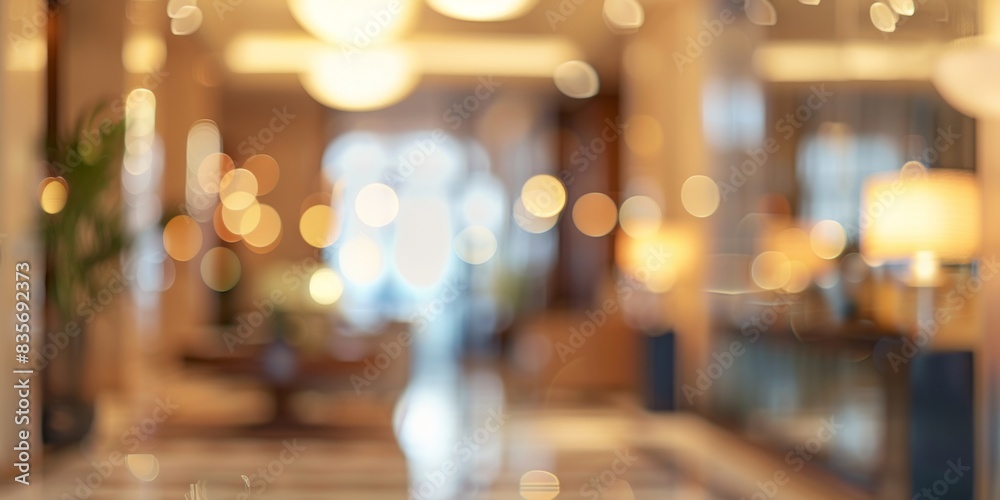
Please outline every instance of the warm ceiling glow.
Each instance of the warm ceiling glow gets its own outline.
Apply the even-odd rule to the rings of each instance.
[[[171,21],[170,25],[172,34],[180,36],[189,35],[194,33],[201,27],[204,16],[203,11],[198,7],[194,5],[188,5],[177,9],[171,16]]]
[[[336,241],[340,233],[339,220],[333,208],[328,205],[314,205],[304,211],[300,219],[299,228],[304,241],[315,248],[324,248],[329,246]]]
[[[241,210],[246,208],[253,204],[258,193],[258,182],[254,175],[249,171],[245,169],[234,169],[223,176],[221,180],[219,193],[222,204],[228,208],[234,210]]]
[[[420,72],[409,52],[400,47],[367,49],[357,54],[344,53],[339,50],[330,50],[318,56],[309,69],[299,76],[306,91],[316,100],[327,107],[348,111],[365,111],[385,108],[403,100],[413,91],[420,79]]]
[[[978,118],[1000,118],[1000,66],[996,63],[1000,58],[1000,39],[968,38],[953,43],[938,59],[933,76],[933,84],[947,102],[966,115]]]
[[[521,192],[521,200],[528,213],[540,218],[546,218],[558,215],[566,205],[566,192],[564,187],[558,179],[551,175],[543,174],[531,177],[523,184]]]
[[[277,186],[280,175],[279,165],[273,157],[265,154],[258,154],[247,159],[242,167],[251,172],[258,182],[258,196],[262,196],[271,192]]]
[[[883,43],[855,41],[847,42],[767,42],[754,50],[753,65],[756,73],[764,80],[779,82],[885,81],[925,81],[930,79],[940,47],[937,43],[925,42],[913,43],[903,42]]]
[[[556,87],[564,94],[570,97],[582,99],[591,97],[597,94],[600,88],[600,84],[599,77],[595,69],[589,64],[583,61],[577,60],[572,60],[559,65],[555,70],[553,76]]]
[[[791,278],[792,269],[791,262],[785,254],[777,251],[765,251],[758,255],[754,260],[751,267],[751,276],[754,282],[760,287],[766,290],[775,290],[783,287],[788,283]]]
[[[223,247],[216,247],[207,251],[202,258],[200,269],[202,278],[206,285],[211,289],[220,292],[224,292],[230,290],[236,286],[240,280],[242,272],[242,267],[238,256],[230,249]]]
[[[61,212],[68,200],[68,183],[61,177],[50,177],[43,180],[40,184],[40,203],[42,210],[49,214],[55,214]]]
[[[243,239],[245,243],[254,249],[262,250],[265,249],[269,250],[276,245],[282,233],[282,225],[280,216],[276,209],[267,204],[259,204],[260,210],[260,215],[259,220],[255,227],[249,232],[243,235]]]
[[[198,222],[186,215],[179,215],[170,220],[166,225],[163,232],[163,241],[164,249],[169,256],[178,261],[185,262],[194,258],[200,250],[203,242],[202,230]]]
[[[240,209],[233,209],[221,204],[220,217],[224,226],[229,232],[241,238],[246,235],[255,230],[261,219],[261,204],[255,199],[247,206]]]
[[[203,160],[198,167],[197,174],[198,184],[205,193],[214,194],[219,193],[221,180],[224,176],[235,169],[235,164],[231,157],[224,153],[209,153]]]
[[[683,205],[688,212],[696,217],[703,218],[710,216],[718,209],[721,200],[720,193],[718,186],[712,178],[702,175],[690,176],[684,183],[681,192],[681,200]]]
[[[459,258],[465,262],[474,265],[482,264],[490,260],[495,254],[497,250],[498,244],[496,237],[489,229],[483,226],[471,226],[462,230],[456,237],[454,243],[454,249]]]
[[[339,268],[344,277],[355,284],[370,284],[377,280],[382,272],[382,253],[380,247],[369,238],[362,234],[346,241],[339,250]]]
[[[831,220],[823,220],[814,225],[810,233],[810,244],[813,251],[816,255],[824,259],[833,259],[839,256],[844,250],[846,246],[846,234],[842,225],[835,221]]]
[[[345,46],[350,50],[363,50],[370,46],[396,39],[412,25],[420,6],[416,0],[288,0],[290,11],[297,22],[309,33],[326,42]]]
[[[606,194],[595,192],[582,195],[574,205],[572,213],[574,224],[583,234],[593,237],[601,237],[611,232],[616,227],[618,216],[618,210],[614,201]]]
[[[558,221],[558,215],[554,215],[550,217],[539,217],[534,215],[527,210],[520,197],[514,203],[512,209],[514,222],[522,229],[527,232],[535,234],[545,233],[554,227]]]
[[[662,212],[658,202],[647,196],[639,195],[628,198],[622,204],[619,211],[619,219],[622,230],[629,236],[633,238],[643,238],[655,233],[660,227],[662,220]]]
[[[539,0],[427,0],[427,4],[436,11],[446,16],[465,21],[500,21],[513,19],[523,16],[537,4]]]
[[[316,303],[322,305],[331,305],[337,302],[342,295],[344,288],[342,281],[334,270],[327,268],[321,268],[314,272],[310,279],[309,286],[309,291],[311,296]]]
[[[151,32],[142,31],[128,35],[122,47],[122,62],[126,71],[135,74],[144,74],[151,73],[161,68],[166,59],[167,51],[166,44],[162,37]]]
[[[396,218],[399,211],[399,203],[396,193],[387,185],[379,183],[375,183],[364,186],[359,192],[355,201],[355,210],[360,220],[367,225],[374,228],[386,226]]]

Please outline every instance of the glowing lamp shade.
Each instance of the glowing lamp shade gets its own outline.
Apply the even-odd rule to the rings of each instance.
[[[316,100],[327,107],[348,111],[366,111],[385,108],[405,99],[413,90],[419,81],[419,71],[409,53],[399,48],[367,49],[353,55],[336,50],[328,51],[318,56],[310,70],[300,75],[304,89]]]
[[[862,195],[861,234],[861,252],[868,261],[888,261],[909,259],[921,254],[931,254],[940,261],[966,262],[975,257],[980,249],[981,215],[981,194],[975,175],[965,171],[936,169],[918,170],[910,175],[883,174],[871,177],[866,181]]]
[[[427,0],[428,5],[436,11],[444,15],[457,19],[469,21],[498,21],[514,19],[522,16],[538,3],[538,0],[492,0],[488,1],[480,0]]]
[[[314,36],[333,44],[349,45],[359,50],[375,44],[396,39],[412,25],[419,5],[415,0],[289,0],[288,5],[293,16],[300,25]]]
[[[1000,117],[1000,65],[995,64],[1000,57],[1000,39],[971,38],[957,41],[940,56],[933,74],[933,84],[946,101],[964,114],[977,118]]]

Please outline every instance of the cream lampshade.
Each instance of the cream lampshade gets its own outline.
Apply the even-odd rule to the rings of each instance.
[[[969,171],[925,168],[904,168],[900,173],[873,176],[866,181],[862,195],[861,230],[861,253],[870,261],[893,261],[913,259],[915,276],[924,275],[936,261],[957,262],[969,262],[979,253],[981,234],[981,195],[975,174]]]

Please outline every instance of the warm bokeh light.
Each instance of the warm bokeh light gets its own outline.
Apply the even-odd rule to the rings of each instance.
[[[916,8],[914,0],[888,0],[889,5],[896,13],[900,15],[911,16],[915,13]]]
[[[328,205],[315,205],[305,210],[300,218],[299,225],[300,234],[306,243],[316,248],[324,248],[329,246],[335,242],[339,236],[340,232],[340,222],[334,209]]]
[[[462,230],[456,237],[454,243],[454,250],[460,259],[467,263],[474,265],[482,264],[488,261],[496,254],[498,243],[495,235],[487,228],[483,226],[471,226]]]
[[[383,261],[382,251],[376,243],[366,236],[360,235],[346,241],[339,250],[339,269],[343,276],[348,280],[354,283],[363,285],[375,282],[382,273]]]
[[[160,469],[159,463],[155,456],[150,454],[129,454],[126,458],[126,467],[133,476],[140,481],[149,482],[155,480],[158,476]]]
[[[721,199],[720,192],[717,184],[709,177],[702,175],[695,175],[688,178],[684,183],[681,190],[681,200],[683,205],[688,212],[695,217],[704,218],[710,216],[718,209]]]
[[[417,0],[288,0],[289,8],[294,18],[306,31],[320,39],[332,44],[346,46],[360,51],[370,46],[381,44],[396,39],[412,25],[420,6]]]
[[[223,204],[218,204],[213,215],[213,227],[216,233],[221,240],[231,243],[237,242],[241,240],[242,236],[230,230],[227,226],[223,215],[227,214],[231,217],[235,219],[231,222],[238,230],[241,226],[243,215],[242,211],[231,211],[225,208]]]
[[[241,210],[250,206],[256,201],[256,197],[258,193],[258,183],[256,178],[250,171],[243,169],[234,169],[223,176],[221,180],[219,193],[222,204],[228,208],[234,210]]]
[[[205,193],[212,194],[219,194],[221,181],[224,176],[235,169],[235,164],[231,157],[224,153],[209,153],[198,166],[197,175],[198,184]]]
[[[242,237],[255,230],[261,219],[261,204],[254,199],[249,206],[239,209],[233,209],[221,204],[221,217],[224,227],[233,234]]]
[[[525,231],[530,233],[537,234],[545,233],[554,227],[558,221],[558,215],[547,217],[539,217],[534,215],[528,211],[522,202],[520,196],[514,203],[512,208],[513,218],[516,225]]]
[[[754,282],[760,287],[766,290],[775,290],[783,287],[788,283],[791,278],[792,269],[791,262],[785,254],[777,251],[765,251],[758,255],[754,260],[751,267],[751,276]]]
[[[658,203],[650,197],[642,195],[637,195],[627,199],[622,204],[619,210],[619,220],[623,231],[632,238],[641,238],[651,235],[659,229],[662,222],[662,212]]]
[[[961,39],[951,43],[934,61],[933,82],[936,89],[948,103],[966,115],[978,118],[989,119],[1000,118],[1000,67],[994,63],[1000,58],[1000,39],[993,37],[974,37]]]
[[[40,183],[39,194],[40,205],[43,211],[49,214],[56,214],[62,211],[66,204],[68,199],[68,183],[61,177],[50,177],[45,179]]]
[[[550,175],[544,174],[533,176],[524,183],[521,192],[521,200],[527,212],[539,218],[548,218],[558,215],[566,205],[566,192],[564,187],[558,179]]]
[[[204,18],[204,13],[197,5],[188,5],[179,8],[171,17],[170,28],[173,35],[184,36],[195,33],[202,25]]]
[[[186,215],[179,215],[170,220],[163,229],[163,243],[164,249],[169,256],[175,260],[182,262],[190,261],[200,252],[203,241],[202,229],[196,220]]]
[[[436,11],[442,14],[456,19],[468,21],[498,21],[514,19],[522,16],[532,9],[538,2],[538,0],[502,0],[480,1],[458,0],[427,0],[427,4]]]
[[[612,31],[619,34],[632,33],[636,31],[644,24],[645,18],[645,12],[643,7],[639,0],[604,0],[603,11],[603,16],[606,23]]]
[[[365,186],[359,191],[355,201],[355,210],[360,220],[365,224],[374,228],[382,227],[388,225],[397,217],[399,210],[399,200],[394,190],[386,184],[374,183]]]
[[[310,295],[317,304],[324,305],[331,305],[337,302],[343,294],[344,286],[340,277],[333,269],[327,268],[320,268],[314,272],[309,281],[309,291]]]
[[[279,239],[282,233],[282,224],[280,216],[277,210],[271,206],[266,204],[259,204],[260,210],[259,220],[255,227],[250,231],[243,235],[244,242],[251,247],[258,250],[267,249],[271,249]]]
[[[781,288],[790,293],[799,293],[805,290],[812,283],[812,275],[810,269],[803,263],[799,261],[790,261],[789,272],[789,278],[786,283]]]
[[[656,293],[663,293],[672,289],[682,272],[690,269],[695,257],[695,241],[689,229],[682,226],[664,226],[639,238],[630,237],[624,231],[617,234],[615,238],[615,256],[616,264],[622,272],[642,283],[647,290]]]
[[[880,1],[872,4],[870,8],[870,17],[873,24],[879,31],[890,33],[895,31],[899,15],[888,5]]]
[[[166,44],[162,37],[154,33],[143,31],[128,35],[123,45],[122,56],[123,66],[127,72],[135,74],[144,74],[153,72],[162,67],[167,55],[167,49]]]
[[[616,227],[618,216],[618,210],[614,201],[606,194],[594,192],[581,196],[574,205],[572,213],[574,224],[583,234],[594,237],[601,237],[611,232]]]
[[[553,76],[556,87],[564,94],[569,97],[581,99],[592,97],[598,93],[600,89],[600,82],[599,77],[595,69],[589,64],[583,61],[578,60],[574,60],[563,63],[556,68]]]
[[[223,247],[216,247],[209,250],[203,255],[200,268],[202,280],[210,289],[220,292],[229,291],[239,283],[242,273],[242,265],[237,255],[230,249]]]
[[[271,156],[264,154],[259,154],[251,157],[246,160],[243,167],[254,175],[258,183],[258,191],[257,196],[262,196],[268,194],[276,188],[280,177],[280,170],[277,161]]]
[[[833,259],[839,256],[844,250],[846,246],[846,233],[842,225],[835,221],[831,220],[824,220],[815,224],[810,233],[810,244],[813,251],[816,255],[824,259]]]
[[[192,125],[188,132],[185,156],[185,203],[187,214],[200,222],[206,222],[212,217],[217,199],[214,195],[220,190],[215,187],[227,173],[221,170],[229,165],[225,158],[217,158],[218,163],[203,163],[209,156],[221,153],[222,149],[222,138],[217,124],[210,120],[199,120]],[[214,191],[206,192],[202,186],[203,182]],[[216,166],[220,167],[218,171],[214,170]]]
[[[327,107],[348,111],[365,111],[385,108],[400,101],[409,95],[419,82],[420,74],[410,53],[400,47],[371,49],[348,55],[337,50],[320,53],[307,71],[300,76],[304,89],[316,100]]]

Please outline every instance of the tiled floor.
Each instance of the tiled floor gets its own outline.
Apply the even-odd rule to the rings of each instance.
[[[609,397],[598,402],[537,406],[516,403],[498,412],[481,397],[455,414],[444,410],[446,402],[434,407],[412,399],[406,404],[389,404],[394,398],[362,400],[355,398],[336,400],[338,415],[334,429],[264,430],[233,425],[211,426],[207,400],[173,401],[180,408],[162,423],[150,424],[151,411],[130,414],[142,416],[129,435],[129,419],[114,415],[119,403],[105,402],[96,442],[49,457],[35,486],[0,491],[0,498],[15,500],[41,499],[182,500],[195,482],[206,481],[208,500],[257,498],[287,500],[374,500],[519,499],[519,477],[526,471],[538,469],[554,472],[562,483],[559,499],[634,499],[735,500],[759,493],[758,482],[774,474],[775,462],[698,418],[687,415],[653,415],[642,411],[626,397]],[[802,475],[794,477],[772,498],[800,500],[856,498],[853,494],[816,482],[814,478]],[[106,465],[115,452],[154,454],[159,464],[159,474],[150,482],[141,481],[123,465]],[[252,401],[233,396],[226,400],[235,413],[259,413]],[[249,476],[251,494],[246,496],[241,475]],[[198,390],[171,391],[193,398]],[[144,441],[143,425],[156,436]]]

